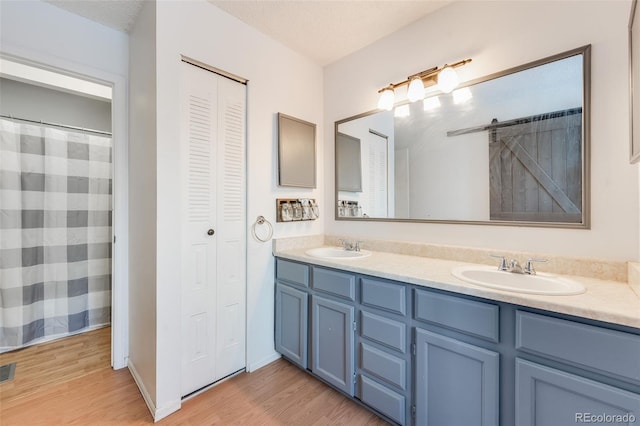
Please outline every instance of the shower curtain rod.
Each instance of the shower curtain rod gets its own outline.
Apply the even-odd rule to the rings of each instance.
[[[15,117],[8,115],[0,114],[0,117],[8,119],[21,121],[38,124],[58,127],[68,129],[81,131],[91,133],[108,136],[112,136],[112,132],[100,131],[102,130],[89,129],[80,127],[48,122],[33,120],[23,118]]]

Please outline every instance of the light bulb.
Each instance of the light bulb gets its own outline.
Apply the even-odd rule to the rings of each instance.
[[[424,85],[421,78],[416,77],[411,80],[408,90],[407,95],[409,102],[414,102],[423,99],[425,95],[425,90]]]
[[[449,93],[459,84],[459,80],[457,74],[454,69],[449,66],[445,66],[438,74],[437,85],[440,90],[445,93]]]
[[[389,111],[393,108],[395,101],[395,95],[393,89],[385,89],[381,94],[378,103],[378,108]]]

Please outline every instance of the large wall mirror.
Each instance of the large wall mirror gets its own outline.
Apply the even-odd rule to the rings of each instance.
[[[336,122],[336,220],[393,220],[581,228],[589,228],[589,129],[590,45],[465,83],[448,95],[435,91],[422,101],[400,105],[391,111],[373,111]]]

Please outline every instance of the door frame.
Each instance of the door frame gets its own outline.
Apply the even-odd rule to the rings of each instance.
[[[87,66],[39,51],[3,45],[0,54],[3,58],[61,74],[67,75],[112,87],[111,111],[112,115],[112,175],[113,180],[112,207],[112,262],[111,347],[111,365],[115,370],[127,367],[129,334],[128,231],[128,88],[128,77],[126,76]],[[113,243],[114,236],[117,236],[117,244]]]

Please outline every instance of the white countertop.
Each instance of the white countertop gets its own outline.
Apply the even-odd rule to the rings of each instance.
[[[584,284],[587,290],[584,294],[567,296],[551,296],[527,294],[504,291],[469,284],[451,275],[450,269],[470,263],[382,252],[372,252],[372,256],[356,259],[340,260],[317,258],[306,255],[305,251],[312,247],[275,251],[277,257],[364,274],[457,293],[560,313],[617,324],[640,328],[640,298],[632,289],[630,285],[623,283],[576,276],[564,276]]]

